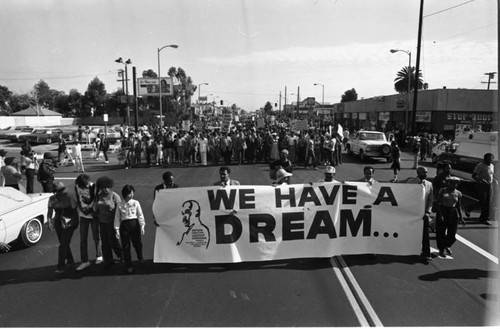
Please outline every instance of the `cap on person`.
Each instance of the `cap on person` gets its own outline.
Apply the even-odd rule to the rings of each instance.
[[[54,189],[55,191],[59,191],[64,189],[66,188],[62,181],[57,181],[55,182],[54,183]]]
[[[331,166],[327,166],[325,169],[325,174],[335,174],[336,172],[336,171],[335,167]]]
[[[284,169],[280,169],[276,172],[276,176],[278,180],[279,180],[283,178],[293,176],[293,174],[288,172]]]
[[[7,153],[7,151],[3,149],[0,149],[0,156],[5,157],[5,156]]]
[[[289,155],[289,151],[286,149],[282,149],[280,153],[284,154]]]

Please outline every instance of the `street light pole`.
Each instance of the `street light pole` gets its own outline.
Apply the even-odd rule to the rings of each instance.
[[[391,49],[390,51],[391,53],[402,52],[406,53],[409,57],[408,72],[408,76],[407,81],[408,79],[407,96],[407,104],[405,112],[405,129],[407,133],[408,131],[408,123],[410,107],[410,100],[411,80],[411,53],[412,52],[398,49]]]
[[[127,59],[124,63],[122,57],[119,58],[115,60],[116,63],[120,63],[125,65],[125,84],[126,92],[125,90],[126,96],[126,101],[127,121],[127,126],[130,126],[130,113],[129,109],[128,90],[128,74],[127,65],[132,63],[130,59]]]
[[[320,85],[322,88],[322,113],[323,115],[324,105],[324,84],[318,83],[314,83],[315,86]]]
[[[202,112],[202,108],[201,101],[200,96],[201,98],[201,86],[204,85],[210,85],[207,83],[200,83],[202,84],[198,84],[198,105],[200,109],[200,113]]]
[[[178,48],[178,45],[167,45],[157,49],[158,70],[158,79],[159,97],[160,117],[160,127],[163,127],[162,104],[161,85],[160,63],[160,54],[161,50],[168,47],[173,48]]]

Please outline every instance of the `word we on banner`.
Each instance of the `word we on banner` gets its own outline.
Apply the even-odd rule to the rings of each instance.
[[[314,257],[328,257],[344,254],[375,254],[414,255],[420,253],[423,226],[422,221],[424,205],[424,187],[418,184],[352,183],[321,183],[286,185],[278,187],[250,185],[220,187],[216,186],[159,190],[153,204],[153,213],[159,226],[156,230],[154,262],[185,263],[228,263]]]

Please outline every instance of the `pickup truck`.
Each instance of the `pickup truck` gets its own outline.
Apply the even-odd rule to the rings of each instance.
[[[391,147],[385,136],[384,132],[372,131],[368,131],[362,130],[357,132],[353,138],[349,139],[346,145],[346,150],[349,155],[359,154],[361,161],[365,161],[367,157],[376,158],[385,158],[389,163],[391,160]]]

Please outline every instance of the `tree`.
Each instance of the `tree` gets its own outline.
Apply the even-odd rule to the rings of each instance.
[[[410,91],[415,89],[415,67],[411,67],[405,66],[397,74],[395,81],[394,87],[397,92],[402,94],[408,92],[408,78],[410,75]],[[419,90],[423,88],[422,72],[420,71],[418,75],[418,85],[417,87]]]
[[[271,111],[272,113],[273,108],[272,104],[268,101],[265,105],[264,107],[264,111],[266,115],[270,115]]]
[[[341,97],[341,103],[347,102],[356,101],[358,97],[358,95],[355,89],[353,87],[352,89],[345,91],[343,95]]]
[[[151,69],[143,71],[142,76],[144,78],[157,78],[158,76],[158,74]]]
[[[101,116],[104,112],[104,105],[107,99],[107,94],[104,83],[96,76],[89,84],[87,90],[84,95],[83,116],[88,116],[92,113],[91,109],[93,108],[95,110],[94,115]]]
[[[32,100],[29,94],[13,94],[11,97],[10,102],[10,106],[12,110],[12,114],[13,113],[29,108],[31,104]]]
[[[53,99],[53,95],[49,86],[44,80],[41,80],[35,84],[33,90],[33,99],[35,102],[36,106],[43,106],[48,108],[52,108],[53,106],[54,101]]]
[[[10,106],[9,105],[12,94],[12,93],[7,87],[0,85],[0,113],[3,113],[10,114],[11,110]]]
[[[69,92],[68,100],[68,104],[70,109],[71,114],[75,116],[81,116],[82,105],[83,97],[76,89],[71,89]]]

